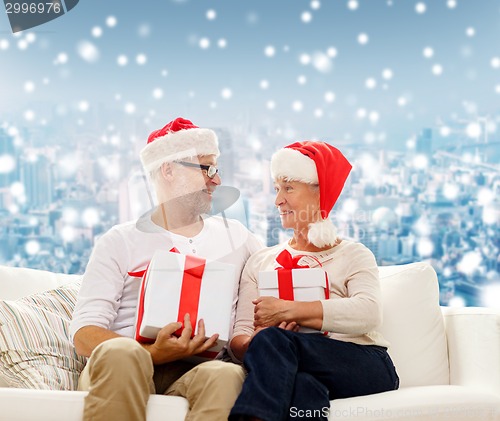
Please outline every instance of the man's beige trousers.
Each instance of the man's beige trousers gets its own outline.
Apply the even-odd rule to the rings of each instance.
[[[84,421],[95,421],[99,420],[110,421],[146,421],[146,407],[149,395],[154,393],[185,397],[189,403],[189,410],[186,420],[193,421],[217,421],[226,420],[233,405],[241,389],[245,377],[243,368],[235,364],[219,361],[211,361],[196,365],[181,361],[154,366],[149,352],[133,339],[127,338],[114,338],[106,341],[96,347],[80,377],[78,390],[89,390],[89,395],[85,398]],[[167,413],[164,420],[168,420]]]

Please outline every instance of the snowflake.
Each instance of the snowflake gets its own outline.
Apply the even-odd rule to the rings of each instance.
[[[78,109],[82,112],[87,112],[90,106],[90,104],[85,100],[81,100],[78,105]]]
[[[297,100],[292,103],[292,108],[295,112],[299,112],[303,110],[303,103],[301,101]]]
[[[209,20],[215,20],[217,16],[216,10],[210,9],[206,12],[206,18]]]
[[[128,102],[127,104],[126,102],[124,109],[127,114],[131,114],[135,113],[136,109],[136,107],[134,103]]]
[[[329,103],[331,103],[335,101],[335,93],[331,91],[326,91],[324,95],[324,100]]]
[[[316,10],[318,10],[321,6],[321,4],[319,0],[312,0],[310,4],[311,9]]]
[[[433,48],[429,47],[425,47],[423,51],[423,55],[425,58],[429,58],[433,57],[434,53],[434,52]]]
[[[115,27],[117,25],[117,21],[116,17],[112,16],[108,16],[106,20],[106,25],[111,28]]]
[[[457,4],[456,0],[448,0],[447,3],[448,8],[453,9],[457,6]]]
[[[16,163],[15,159],[12,155],[4,154],[0,156],[0,174],[7,174],[11,172],[15,169],[16,165]]]
[[[391,69],[387,68],[382,71],[382,77],[387,80],[388,80],[392,79],[393,75],[393,71]]]
[[[145,54],[141,53],[136,56],[136,60],[137,64],[142,65],[146,64],[147,60],[147,56]]]
[[[360,33],[357,39],[359,44],[364,45],[365,45],[369,42],[369,38],[367,34],[365,33]]]
[[[482,130],[480,124],[474,122],[468,124],[465,130],[466,130],[467,137],[468,136],[472,138],[476,138],[480,136],[482,132]]]
[[[415,10],[418,14],[422,14],[426,12],[426,4],[421,2],[420,2],[415,5]]]
[[[25,92],[30,93],[34,91],[35,89],[35,84],[31,81],[26,81],[24,85],[24,88]]]
[[[438,64],[434,64],[432,67],[432,73],[437,76],[441,75],[443,73],[443,69],[442,65]]]
[[[348,9],[353,10],[354,10],[358,9],[359,3],[358,5],[358,1],[354,0],[349,0],[347,4]]]
[[[306,23],[310,23],[312,20],[312,14],[310,12],[306,11],[301,14],[301,18],[302,22]]]
[[[366,88],[372,90],[370,89],[374,89],[377,85],[377,81],[373,78],[368,78],[367,80],[366,78],[365,84]]]
[[[123,55],[119,55],[117,59],[117,64],[122,67],[127,65],[128,63],[128,58],[127,56],[122,54]]]
[[[98,38],[102,36],[103,32],[102,28],[98,26],[96,26],[92,28],[91,33],[93,37]]]
[[[233,94],[232,95],[232,90],[228,88],[224,88],[221,92],[221,96],[222,98],[227,100],[231,98]]]
[[[86,61],[90,63],[96,62],[99,58],[99,51],[95,45],[88,41],[82,41],[77,45],[77,50],[81,58]]]
[[[160,88],[155,88],[153,91],[153,98],[157,99],[161,99],[163,96],[163,90]]]
[[[210,40],[208,38],[204,37],[199,40],[199,47],[202,49],[208,49],[210,46]]]
[[[265,47],[264,54],[268,57],[273,57],[275,54],[275,47],[270,45]]]
[[[327,53],[328,57],[333,58],[335,58],[337,56],[338,52],[336,48],[334,47],[330,47],[327,49]]]

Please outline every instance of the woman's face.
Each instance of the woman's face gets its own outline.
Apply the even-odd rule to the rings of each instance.
[[[295,181],[288,181],[284,179],[277,179],[274,184],[276,193],[275,205],[278,207],[283,228],[292,228],[296,230],[301,230],[308,227],[310,223],[316,222],[320,219],[319,204],[319,187],[317,186]]]

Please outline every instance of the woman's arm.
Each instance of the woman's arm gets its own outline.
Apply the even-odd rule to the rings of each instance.
[[[336,260],[325,266],[329,274],[331,291],[329,300],[321,300],[324,315],[322,330],[345,334],[363,334],[373,331],[380,325],[382,318],[382,309],[380,285],[378,277],[378,266],[372,252],[360,243],[351,243]]]
[[[320,301],[303,302],[299,301],[291,301],[279,299],[272,297],[260,297],[252,302],[255,304],[254,313],[254,323],[255,327],[262,327],[277,326],[283,322],[289,323],[294,322],[300,326],[307,327],[318,330],[322,329],[323,321],[323,307]]]

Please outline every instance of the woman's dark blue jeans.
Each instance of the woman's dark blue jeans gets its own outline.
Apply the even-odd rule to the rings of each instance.
[[[318,420],[328,420],[330,400],[371,394],[398,389],[399,380],[394,366],[385,348],[377,346],[365,346],[337,340],[318,334],[300,333],[272,327],[260,331],[253,339],[245,355],[244,364],[248,372],[243,388],[231,412],[229,420],[237,420],[242,416],[253,416],[266,421],[295,420],[299,419]]]

